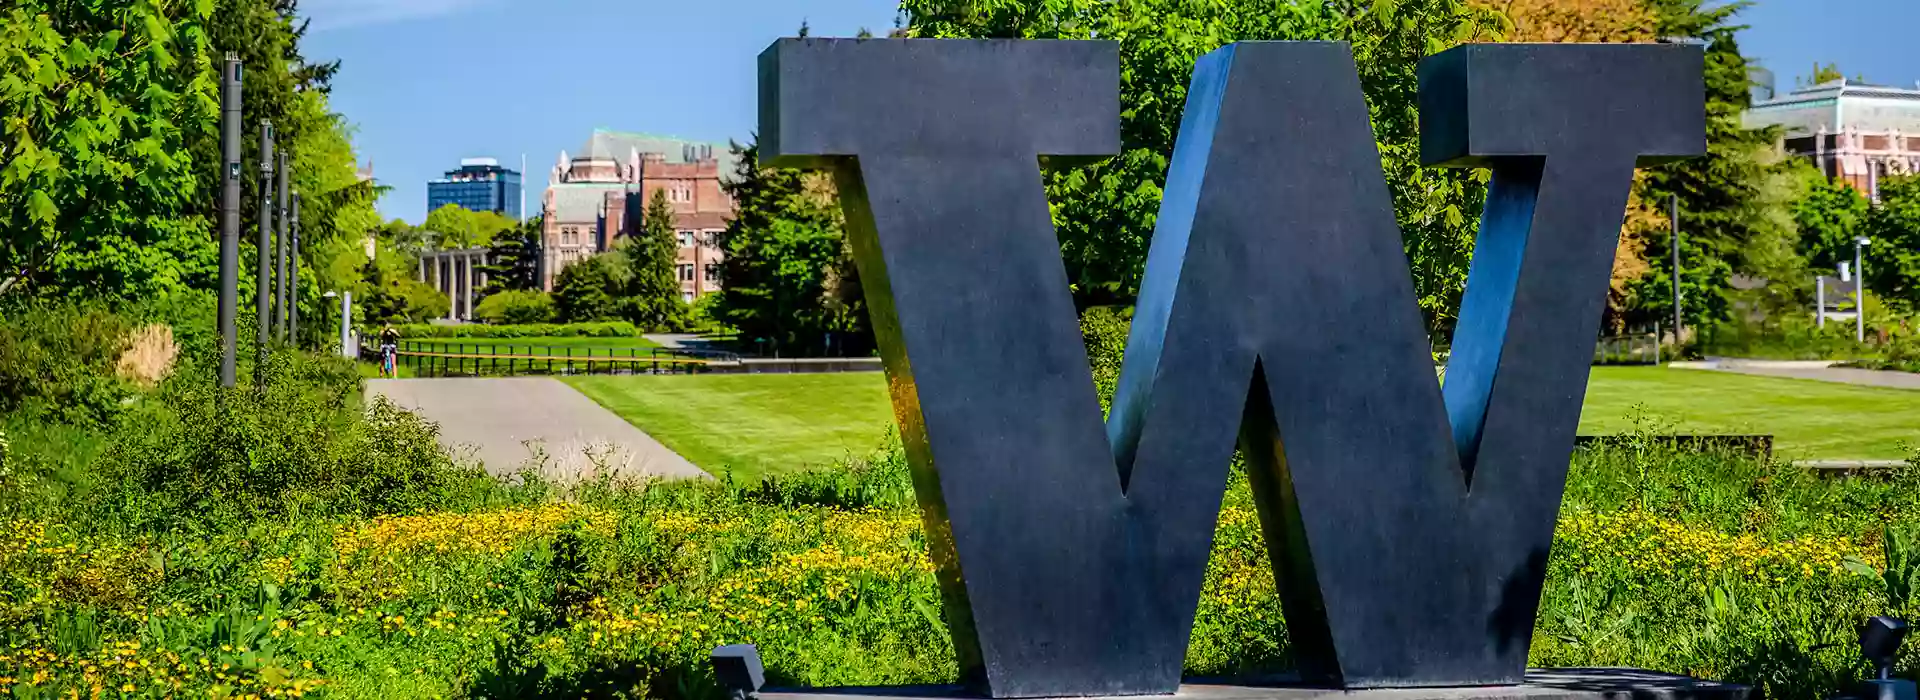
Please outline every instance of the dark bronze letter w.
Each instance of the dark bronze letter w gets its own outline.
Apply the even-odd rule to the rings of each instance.
[[[1160,694],[1176,690],[1233,448],[1246,449],[1295,649],[1307,680],[1349,687],[1505,684],[1521,678],[1624,205],[1635,165],[1705,152],[1701,50],[1679,45],[1470,45],[1428,59],[1421,68],[1422,156],[1429,164],[1491,168],[1494,174],[1444,392],[1438,384],[1350,50],[1339,43],[1247,43],[1216,50],[1196,67],[1111,420],[1103,425],[1041,180],[1041,161],[1118,153],[1118,48],[1103,42],[781,40],[762,55],[761,151],[773,164],[831,168],[836,174],[964,673],[998,697]]]

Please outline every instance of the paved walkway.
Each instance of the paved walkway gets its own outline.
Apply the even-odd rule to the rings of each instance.
[[[1724,362],[1676,364],[1672,366],[1754,375],[1813,380],[1867,386],[1913,390],[1920,390],[1920,374],[1894,371],[1885,371],[1832,367],[1820,367],[1815,363]]]
[[[364,390],[369,398],[380,395],[441,425],[441,443],[462,458],[478,458],[492,474],[503,475],[515,473],[542,452],[546,456],[540,470],[552,479],[567,480],[592,476],[602,469],[626,476],[653,476],[669,478],[710,478],[705,472],[607,409],[559,381],[546,378],[367,379]]]

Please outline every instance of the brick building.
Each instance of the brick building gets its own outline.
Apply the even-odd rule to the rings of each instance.
[[[542,203],[544,252],[541,274],[543,288],[551,290],[561,271],[569,264],[612,248],[621,237],[633,235],[640,229],[642,215],[654,191],[664,191],[674,210],[674,225],[681,244],[676,267],[685,301],[719,290],[722,254],[717,241],[735,207],[721,186],[723,178],[732,176],[735,166],[732,152],[724,145],[596,129],[579,156],[561,153]]]
[[[1886,176],[1920,172],[1920,89],[1877,86],[1840,79],[1776,95],[1772,85],[1761,83],[1755,90],[1754,101],[1744,118],[1747,128],[1777,126],[1783,130],[1782,148],[1788,153],[1811,158],[1829,177],[1843,180],[1877,202],[1880,180]]]

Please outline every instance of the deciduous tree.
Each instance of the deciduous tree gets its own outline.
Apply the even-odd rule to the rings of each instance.
[[[1886,178],[1880,182],[1881,203],[1869,213],[1864,222],[1865,233],[1870,242],[1865,252],[1865,278],[1869,290],[1881,297],[1884,303],[1910,312],[1920,307],[1920,176],[1905,175]],[[1849,244],[1844,250],[1849,257],[1853,253]]]
[[[557,277],[553,294],[556,310],[562,321],[575,323],[617,320],[621,312],[620,296],[624,282],[620,276],[624,257],[616,251],[582,259],[566,266]]]
[[[923,37],[1083,39],[1095,36],[1121,44],[1122,154],[1105,162],[1048,173],[1048,194],[1076,301],[1083,306],[1130,302],[1137,294],[1193,67],[1198,57],[1231,41],[1271,39],[1351,41],[1399,221],[1405,233],[1421,305],[1434,329],[1450,329],[1465,280],[1468,257],[1484,196],[1485,173],[1421,168],[1417,156],[1416,68],[1419,59],[1463,41],[1498,39],[1509,28],[1499,13],[1458,0],[1404,0],[1388,3],[1335,0],[1295,3],[1237,0],[1215,2],[1062,0],[1040,3],[1021,0],[903,0],[909,35]]]
[[[470,211],[456,204],[447,204],[429,213],[423,228],[437,236],[437,247],[444,249],[463,249],[489,246],[496,235],[516,228],[518,224],[509,218],[491,211]]]
[[[197,199],[210,193],[196,180],[197,171],[217,164],[196,159],[186,146],[190,140],[214,132],[218,84],[205,29],[210,7],[191,3],[152,3],[128,0],[76,3],[23,0],[0,8],[0,164],[0,296],[39,283],[55,294],[119,297],[154,296],[209,280],[217,260]]]

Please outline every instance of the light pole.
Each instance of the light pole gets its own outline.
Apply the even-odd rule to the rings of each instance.
[[[273,270],[273,234],[274,207],[272,194],[274,190],[274,154],[273,129],[270,122],[262,121],[260,129],[260,177],[258,217],[256,292],[257,316],[257,337],[256,384],[265,384],[260,368],[264,368],[271,335],[271,290]]]
[[[326,291],[321,295],[324,301],[322,303],[322,326],[323,330],[329,326],[328,321],[330,320],[332,300],[338,296],[334,291]],[[324,331],[322,336],[324,339]]]
[[[1864,319],[1865,315],[1864,300],[1865,291],[1864,287],[1865,279],[1863,263],[1863,248],[1871,244],[1867,237],[1857,237],[1855,241],[1855,251],[1856,309],[1856,341],[1864,343]]]
[[[1675,342],[1678,347],[1682,342],[1682,332],[1683,326],[1682,315],[1681,264],[1680,246],[1681,236],[1679,225],[1679,207],[1677,195],[1671,195],[1670,200],[1670,218],[1673,284],[1673,303]]]
[[[220,200],[219,289],[217,317],[220,352],[218,379],[220,387],[233,387],[236,382],[236,319],[241,178],[242,65],[236,54],[227,53],[224,66],[222,127],[223,182]]]

